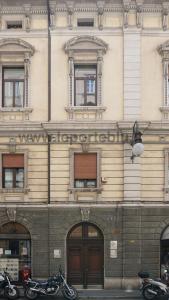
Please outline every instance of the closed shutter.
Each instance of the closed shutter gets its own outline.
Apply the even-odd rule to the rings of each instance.
[[[74,155],[74,179],[96,179],[97,177],[97,154],[95,153],[89,153],[87,154],[79,153]]]
[[[24,155],[22,154],[4,154],[2,158],[2,164],[3,168],[24,168]]]

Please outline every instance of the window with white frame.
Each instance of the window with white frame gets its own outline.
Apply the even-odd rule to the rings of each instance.
[[[2,106],[5,107],[24,107],[24,103],[25,95],[24,90],[25,80],[24,71],[24,67],[11,67],[7,66],[9,67],[3,67],[2,72],[3,79],[2,82]]]
[[[2,108],[10,110],[12,108],[24,108],[29,107],[30,99],[29,101],[30,95],[29,91],[30,81],[30,61],[31,57],[34,53],[34,48],[28,43],[20,39],[10,38],[6,38],[4,39],[0,39],[0,54],[1,58],[0,67],[0,82],[1,80],[0,89],[0,103]],[[19,65],[15,62],[19,60]],[[15,53],[13,50],[14,47]]]
[[[74,75],[74,105],[77,106],[96,106],[97,104],[97,92],[96,88],[97,76],[97,66],[95,65],[87,65],[81,64],[83,65],[75,65]]]
[[[69,59],[69,107],[86,106],[102,106],[102,76],[103,56],[107,50],[107,44],[100,39],[95,37],[89,36],[79,36],[81,37],[76,37],[68,41],[65,45],[65,51],[68,55]],[[85,58],[88,57],[88,59]]]

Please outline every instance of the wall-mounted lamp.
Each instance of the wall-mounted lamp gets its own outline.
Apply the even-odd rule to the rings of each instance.
[[[140,130],[139,129],[137,121],[136,120],[133,126],[133,131],[131,143],[132,149],[132,154],[131,158],[132,162],[134,161],[134,157],[136,157],[141,156],[144,151],[144,146],[142,142],[142,134]]]

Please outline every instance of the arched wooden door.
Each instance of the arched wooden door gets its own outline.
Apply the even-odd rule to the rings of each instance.
[[[77,225],[72,228],[68,234],[67,239],[67,258],[68,282],[73,285],[80,285],[86,288],[90,286],[94,286],[98,285],[103,287],[104,273],[103,275],[104,269],[104,241],[102,233],[98,227],[90,223],[84,222]]]

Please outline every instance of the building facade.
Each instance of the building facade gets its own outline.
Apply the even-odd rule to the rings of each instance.
[[[160,276],[165,264],[168,264],[169,240],[169,94],[169,2],[161,0],[97,0],[71,1],[19,0],[14,4],[12,0],[3,0],[0,9],[0,179],[0,267],[8,266],[16,280],[21,278],[23,269],[27,266],[33,277],[44,278],[57,271],[60,264],[69,282],[76,286],[87,288],[94,286],[107,288],[118,287],[137,286],[137,273],[141,270],[148,270],[152,275]],[[143,135],[144,151],[142,156],[131,159],[131,137],[136,120]]]

